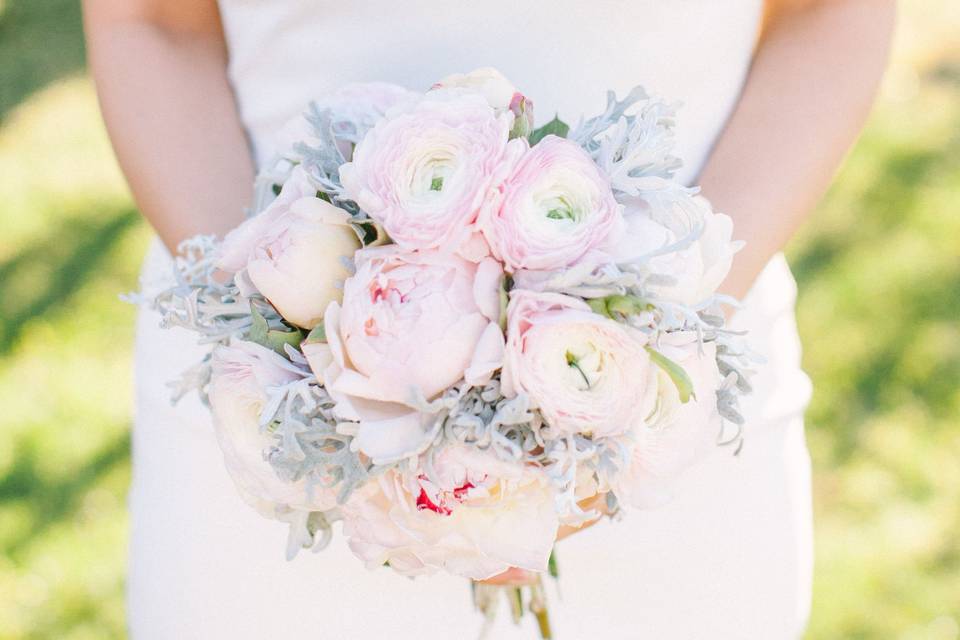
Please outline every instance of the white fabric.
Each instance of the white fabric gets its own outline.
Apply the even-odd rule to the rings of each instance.
[[[607,87],[623,92],[638,82],[667,98],[684,100],[678,136],[687,180],[696,174],[737,97],[750,58],[761,4],[758,0],[657,0],[518,2],[514,0],[377,2],[365,0],[337,3],[312,0],[222,0],[221,6],[230,49],[232,77],[243,118],[261,162],[271,151],[271,135],[313,95],[350,81],[387,80],[422,89],[444,74],[495,65],[534,99],[541,124],[557,111],[567,120],[601,109]],[[747,406],[747,441],[739,458],[722,448],[684,477],[676,501],[655,511],[631,513],[620,523],[602,523],[559,544],[560,596],[550,593],[557,638],[773,639],[798,637],[807,616],[811,576],[810,471],[801,418],[811,387],[799,366],[800,354],[793,314],[795,286],[783,257],[777,256],[758,279],[735,323],[752,331],[753,346],[767,357]],[[368,572],[354,559],[339,536],[325,552],[284,561],[285,526],[263,519],[242,502],[227,477],[206,410],[192,397],[171,408],[165,384],[203,353],[186,332],[159,330],[156,314],[145,311],[139,316],[136,352],[137,398],[131,512],[129,623],[133,640],[306,638],[323,639],[407,638],[421,640],[474,637],[480,627],[465,580],[444,575],[408,581],[385,569]],[[143,269],[147,283],[165,278],[169,257],[156,242]],[[504,610],[491,638],[534,638],[532,622],[514,628]]]

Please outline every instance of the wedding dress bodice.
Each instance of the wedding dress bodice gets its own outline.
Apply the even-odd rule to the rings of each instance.
[[[638,84],[670,101],[682,101],[678,128],[678,154],[686,163],[681,175],[689,181],[695,177],[739,94],[755,44],[761,0],[554,0],[545,3],[519,0],[418,0],[395,2],[372,0],[220,0],[230,57],[230,73],[242,116],[261,162],[270,154],[272,134],[316,96],[349,82],[387,81],[422,90],[445,75],[485,66],[495,66],[534,101],[538,125],[558,114],[572,125],[581,114],[593,115],[603,110],[608,88],[622,95]]]

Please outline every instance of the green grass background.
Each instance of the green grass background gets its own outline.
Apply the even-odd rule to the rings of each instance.
[[[817,388],[808,415],[808,436],[815,467],[817,563],[810,639],[889,638],[950,640],[960,638],[960,313],[960,4],[954,0],[905,0],[891,69],[868,127],[823,203],[788,250],[800,285],[798,316],[806,347],[804,363]],[[79,11],[75,0],[0,0],[0,640],[28,638],[66,640],[124,637],[123,591],[127,522],[124,505],[129,476],[132,311],[116,294],[133,289],[149,231],[136,213],[111,154],[84,66]]]

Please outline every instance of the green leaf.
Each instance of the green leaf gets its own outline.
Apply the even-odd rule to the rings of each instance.
[[[593,312],[604,316],[610,318],[612,317],[607,307],[606,300],[605,298],[594,298],[586,300],[587,303]]]
[[[266,347],[286,357],[284,346],[288,344],[297,348],[303,340],[303,331],[292,327],[287,330],[276,329],[270,328],[266,319],[253,302],[250,303],[252,322],[249,335],[249,340]]]
[[[513,285],[513,280],[509,274],[505,274],[502,281],[499,291],[500,310],[499,321],[499,325],[502,331],[506,332],[507,328],[507,310],[509,302],[509,291]]]
[[[627,316],[636,314],[653,309],[652,305],[646,302],[641,297],[630,295],[613,295],[602,298],[586,299],[587,303],[594,312],[610,318],[615,318],[615,314]]]
[[[651,304],[644,302],[640,297],[629,295],[612,295],[605,298],[607,311],[611,314],[618,313],[625,316],[637,314],[652,308]]]
[[[530,135],[528,139],[531,145],[535,145],[548,135],[554,135],[563,138],[565,138],[569,132],[569,126],[556,116],[551,121],[541,127],[534,130]]]
[[[321,322],[309,332],[303,342],[308,343],[327,343],[327,339],[325,331],[325,326],[323,322]]]
[[[511,615],[514,623],[518,624],[523,615],[523,592],[521,587],[515,587],[510,590],[511,597],[509,599],[511,610]]]
[[[558,578],[559,574],[556,556],[556,550],[554,549],[551,553],[548,560],[548,574],[554,578]]]
[[[663,370],[670,378],[676,387],[682,404],[688,402],[691,397],[696,398],[692,381],[684,369],[678,364],[654,349],[650,345],[646,345],[645,348],[649,354],[653,362]]]

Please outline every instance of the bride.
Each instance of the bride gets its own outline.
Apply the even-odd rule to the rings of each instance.
[[[803,413],[811,387],[802,371],[793,311],[795,286],[780,249],[825,188],[864,119],[883,66],[892,23],[893,0],[624,0],[525,2],[514,0],[459,1],[161,0],[85,0],[91,63],[109,131],[136,200],[159,235],[143,266],[146,287],[167,277],[169,254],[181,239],[199,233],[223,233],[242,221],[256,167],[272,155],[277,130],[313,97],[349,82],[382,80],[422,89],[449,73],[494,65],[535,100],[541,124],[557,113],[568,122],[603,109],[606,88],[622,94],[638,83],[670,100],[682,100],[677,154],[686,161],[681,178],[700,185],[717,209],[734,217],[737,237],[748,240],[727,281],[726,292],[746,298],[733,323],[750,330],[752,345],[767,357],[746,407],[747,443],[737,458],[722,448],[685,476],[676,499],[667,506],[580,531],[558,544],[562,600],[554,593],[552,612],[558,637],[774,639],[799,637],[808,614],[812,564],[810,466],[803,433]],[[138,323],[128,614],[133,639],[320,638],[473,638],[480,626],[464,580],[444,575],[409,581],[389,570],[365,571],[340,539],[324,554],[284,561],[284,530],[246,507],[227,478],[206,412],[194,398],[171,408],[165,383],[198,358],[198,348],[185,333],[158,330],[158,316],[144,309]],[[515,628],[503,614],[491,637],[534,638],[533,628]]]

